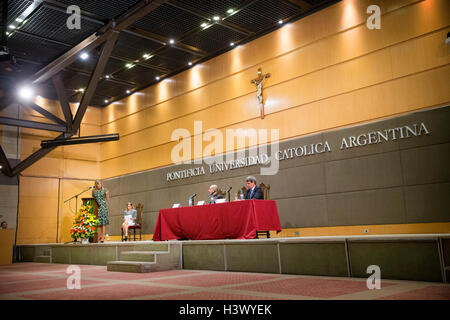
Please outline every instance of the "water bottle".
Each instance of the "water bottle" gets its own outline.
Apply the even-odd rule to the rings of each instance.
[[[189,201],[189,206],[190,206],[194,205],[192,203],[192,199],[190,196]]]
[[[240,190],[240,200],[244,200],[244,195],[242,190]]]

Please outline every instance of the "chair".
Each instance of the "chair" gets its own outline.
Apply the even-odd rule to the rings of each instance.
[[[270,200],[270,185],[267,185],[267,186],[263,183],[262,183],[258,186],[262,189],[264,200]],[[270,233],[267,229],[266,231],[257,231],[256,238],[259,238],[261,234],[262,235],[265,235],[266,238],[270,238]]]
[[[140,202],[136,207],[137,215],[136,219],[136,223],[134,226],[130,226],[128,227],[129,235],[128,239],[132,238],[131,237],[131,232],[133,232],[133,241],[137,240],[136,239],[136,231],[138,228],[139,232],[139,240],[142,240],[142,223],[143,219],[142,218],[143,206]],[[122,238],[123,240],[123,229],[121,229]]]
[[[218,189],[217,192],[218,195],[221,195],[223,199],[227,199],[227,194],[226,192],[221,190],[222,189]]]

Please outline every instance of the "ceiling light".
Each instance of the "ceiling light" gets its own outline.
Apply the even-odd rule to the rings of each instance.
[[[9,25],[10,30],[11,29],[15,29],[17,27],[13,25]]]
[[[23,86],[25,87],[21,87],[18,91],[18,94],[21,99],[28,100],[32,99],[34,95],[34,93],[33,89],[27,86]]]
[[[278,24],[282,24],[283,22],[284,21],[280,20],[279,19]]]
[[[20,23],[24,21],[24,20],[20,18],[17,18],[14,20]]]
[[[85,60],[89,57],[88,53],[83,52],[80,56],[81,59]]]
[[[235,11],[232,9],[228,9],[227,12],[229,14],[233,13]]]
[[[130,90],[126,90],[126,93],[129,94],[132,92]]]
[[[232,42],[231,41],[230,46],[234,46],[234,42]]]
[[[78,92],[83,92],[86,90],[84,88],[80,88],[79,90],[78,88]]]
[[[151,55],[146,53],[146,54],[143,55],[144,60],[145,59],[147,59],[151,58]]]
[[[175,41],[172,39],[170,39],[169,42],[171,44],[173,44]]]
[[[158,76],[155,77],[156,80],[160,80],[160,77]]]
[[[209,25],[205,22],[206,23],[202,23],[201,26],[202,27],[204,28],[208,26]]]
[[[110,101],[106,99],[105,98],[104,102],[107,103]]]
[[[0,165],[0,169],[2,169],[2,165]]]
[[[130,69],[134,67],[136,65],[132,63],[128,63],[124,66],[126,66],[126,68]]]
[[[220,17],[218,16],[214,16],[213,19],[215,21],[219,21],[220,19]]]
[[[105,75],[105,78],[108,79],[111,77],[109,75]]]
[[[192,62],[188,62],[188,65],[191,66],[192,64]]]

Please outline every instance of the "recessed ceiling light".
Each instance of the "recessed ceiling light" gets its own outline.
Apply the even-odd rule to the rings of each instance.
[[[146,53],[146,54],[143,55],[144,60],[145,59],[148,59],[152,56],[151,55]]]
[[[175,41],[172,39],[170,39],[169,42],[171,44],[173,44]]]
[[[78,92],[83,92],[86,90],[84,88],[80,88],[79,90],[78,88]]]
[[[106,99],[105,98],[104,102],[107,103],[110,101]]]
[[[218,16],[214,16],[213,19],[215,21],[219,21],[220,19],[220,17]]]
[[[232,9],[228,9],[227,12],[229,14],[233,13],[235,11]]]
[[[189,63],[188,61],[188,65],[191,66],[192,64],[191,60]]]
[[[132,92],[130,90],[126,90],[126,93],[129,94]]]
[[[156,80],[160,80],[160,77],[158,76],[155,77]]]
[[[206,23],[202,23],[201,26],[202,27],[204,28],[209,25],[205,22]]]
[[[24,20],[20,18],[17,18],[14,20],[20,23],[24,21]]]
[[[9,25],[10,30],[11,29],[15,29],[17,27],[13,25]]]
[[[83,52],[82,54],[81,52],[80,58],[84,60],[85,60],[89,57],[88,53]]]
[[[230,42],[230,46],[234,46],[234,42]]]
[[[283,22],[284,21],[280,20],[279,19],[278,24],[283,24]]]
[[[108,79],[111,77],[109,75],[105,75],[105,78]]]
[[[32,88],[27,86],[23,86],[25,87],[21,87],[18,91],[18,94],[21,99],[28,100],[32,99],[34,95],[34,92]]]
[[[132,63],[128,63],[124,66],[126,66],[126,68],[130,69],[134,67],[136,65]]]

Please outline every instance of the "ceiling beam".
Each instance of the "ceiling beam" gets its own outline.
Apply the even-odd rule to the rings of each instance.
[[[281,0],[284,2],[294,7],[299,8],[303,10],[308,10],[312,8],[313,6],[309,3],[303,0]]]
[[[22,161],[13,168],[12,168],[10,176],[14,176],[26,169],[40,159],[55,149],[57,147],[51,147],[49,148],[42,148],[32,154],[24,160]],[[54,140],[56,140],[62,138],[67,138],[72,136],[72,134],[70,133],[64,133],[60,135]]]
[[[80,127],[81,123],[87,108],[94,94],[101,76],[109,58],[113,50],[118,37],[119,32],[115,31],[109,36],[107,41],[103,47],[99,58],[96,65],[94,72],[92,74],[87,87],[84,93],[75,116],[73,123],[73,129],[75,133]]]
[[[32,101],[28,101],[26,102],[21,102],[22,105],[29,107],[42,115],[53,122],[62,126],[66,126],[66,122],[62,120],[61,119],[50,112],[39,106],[33,102]]]
[[[51,131],[60,132],[67,132],[67,128],[63,125],[58,125],[38,122],[20,119],[11,118],[7,117],[0,117],[0,124],[3,125],[28,128],[34,129]]]
[[[0,164],[2,164],[2,168],[1,171],[8,176],[11,176],[12,172],[10,164],[7,158],[5,153],[4,153],[3,149],[0,144]]]
[[[65,90],[63,82],[61,78],[60,74],[58,74],[51,78],[58,97],[60,104],[60,106],[63,112],[66,122],[66,126],[67,126],[69,133],[73,131],[72,127],[73,117],[67,97],[65,93]]]

